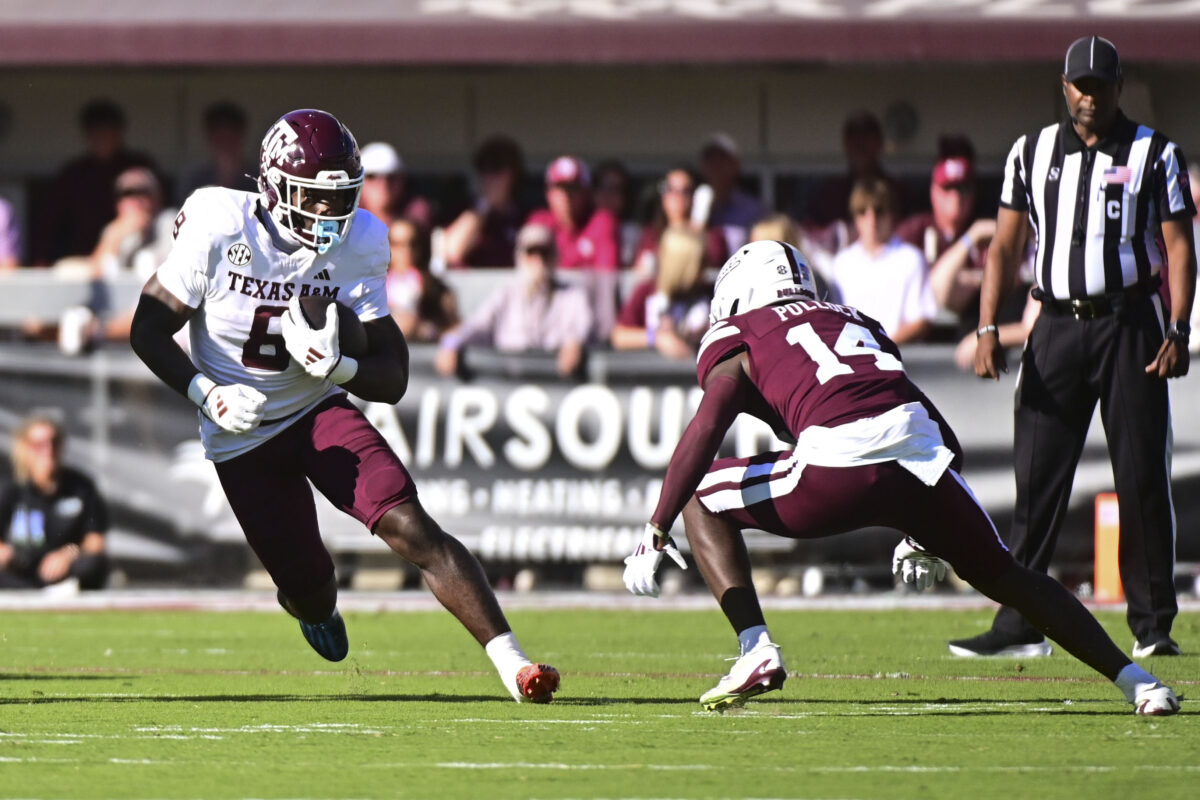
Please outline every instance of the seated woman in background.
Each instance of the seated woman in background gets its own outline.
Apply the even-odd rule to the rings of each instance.
[[[63,431],[57,422],[47,416],[35,415],[26,419],[14,432],[12,454],[14,481],[0,492],[0,588],[38,588],[59,584],[72,589],[100,589],[105,585],[109,567],[105,551],[105,536],[108,526],[107,508],[90,477],[62,464]]]
[[[654,218],[644,230],[635,250],[632,265],[638,275],[648,278],[656,274],[657,268],[659,243],[665,230],[700,230],[703,237],[703,266],[716,268],[722,265],[728,256],[724,237],[716,229],[706,229],[692,221],[693,201],[697,181],[693,174],[686,167],[675,167],[668,171],[658,185],[659,201],[655,209]]]
[[[622,308],[611,338],[613,347],[618,350],[655,349],[668,358],[685,359],[694,357],[700,340],[707,329],[712,290],[704,275],[704,242],[700,234],[691,230],[671,227],[663,231],[656,255],[658,264],[657,276],[638,284]]]
[[[436,342],[444,332],[458,324],[459,316],[455,294],[442,280],[429,272],[430,238],[424,228],[410,220],[402,218],[393,222],[388,231],[391,260],[386,284],[389,309],[405,337],[409,342]]]

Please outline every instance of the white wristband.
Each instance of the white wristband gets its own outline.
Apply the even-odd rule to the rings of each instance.
[[[187,397],[198,407],[203,408],[208,394],[218,385],[201,373],[197,373],[190,382],[187,392]]]
[[[342,354],[338,362],[328,376],[331,381],[336,384],[341,385],[354,378],[358,370],[358,364],[357,360]]]

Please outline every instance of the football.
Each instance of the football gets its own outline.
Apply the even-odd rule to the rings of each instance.
[[[331,297],[320,295],[307,295],[299,299],[300,308],[308,324],[315,329],[324,327],[328,305],[336,304],[339,330],[338,337],[340,353],[356,359],[366,356],[368,351],[367,334],[364,325],[350,308]]]

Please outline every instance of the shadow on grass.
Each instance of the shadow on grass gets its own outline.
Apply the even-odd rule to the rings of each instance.
[[[44,682],[52,680],[91,681],[103,680],[128,679],[124,676],[117,676],[98,674],[53,674],[37,673],[33,674],[27,673],[0,673],[0,682],[11,681],[37,681]]]
[[[1061,697],[1012,700],[994,700],[975,698],[897,698],[875,701],[852,701],[835,699],[781,698],[749,702],[744,708],[732,708],[724,712],[713,712],[713,717],[721,714],[769,717],[777,710],[781,713],[795,713],[810,710],[827,717],[888,717],[905,716],[970,717],[1009,716],[1027,713],[1047,713],[1045,706],[1054,707],[1049,713],[1075,715],[1104,716],[1129,715],[1128,711],[1115,709],[1109,700],[1075,700],[1067,705]],[[298,694],[292,693],[260,694],[79,696],[73,697],[50,696],[0,697],[0,706],[75,704],[182,703],[272,703],[293,702],[316,703],[345,702],[442,703],[456,704],[511,703],[509,699],[499,695],[423,694]],[[598,707],[628,705],[680,705],[700,707],[694,697],[644,697],[557,697],[550,707]],[[1039,706],[1036,712],[1023,707]]]
[[[70,697],[52,696],[0,697],[0,706],[11,705],[88,703],[235,703],[308,702],[317,703],[340,702],[374,702],[499,703],[512,703],[510,699],[500,695],[416,694],[301,694],[281,693],[273,694],[156,695],[92,696],[87,695]],[[637,698],[578,698],[556,699],[550,706],[602,706],[624,704],[642,704],[696,704],[693,698],[662,698],[641,697]]]

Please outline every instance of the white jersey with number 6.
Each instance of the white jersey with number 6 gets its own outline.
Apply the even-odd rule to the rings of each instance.
[[[230,434],[201,414],[200,433],[208,458],[220,462],[244,453],[280,432],[301,413],[340,389],[329,381],[311,377],[288,356],[278,323],[291,297],[318,294],[334,297],[366,321],[387,315],[386,282],[389,254],[386,226],[367,211],[358,210],[343,242],[322,255],[306,247],[290,252],[280,248],[259,209],[258,194],[218,188],[203,188],[190,195],[176,219],[173,249],[155,274],[166,290],[189,307],[197,310],[190,320],[191,355],[198,369],[218,384],[245,384],[267,395],[263,424],[252,433]]]

